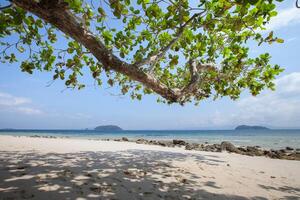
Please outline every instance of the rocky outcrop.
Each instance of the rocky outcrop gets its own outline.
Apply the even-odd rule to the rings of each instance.
[[[291,151],[295,149],[291,147],[286,147],[286,150]]]
[[[265,155],[265,154],[264,150],[260,149],[259,147],[253,146],[249,146],[245,147],[238,147],[236,148],[240,151],[235,153],[237,153],[250,156],[261,156]]]
[[[221,151],[226,151],[236,153],[240,153],[240,150],[233,145],[232,143],[225,141],[221,143],[220,148],[221,146]]]
[[[173,142],[174,145],[186,145],[186,142],[183,140],[178,140],[174,139]]]
[[[186,151],[187,150],[191,150],[202,151],[204,150],[203,146],[205,146],[203,144],[191,143],[192,144],[187,143],[185,146]]]
[[[299,160],[300,160],[300,149],[296,149],[289,147],[284,149],[276,150],[271,149],[269,150],[265,150],[257,146],[236,147],[231,143],[227,141],[224,141],[220,144],[209,144],[205,142],[204,144],[194,143],[189,143],[183,140],[175,140],[170,141],[166,140],[149,140],[141,138],[134,141],[124,137],[120,139],[116,139],[113,141],[118,141],[135,142],[139,144],[157,145],[165,147],[183,147],[187,150],[201,151],[214,152],[219,152],[226,151],[231,153],[235,153],[250,156],[264,156],[275,159]]]

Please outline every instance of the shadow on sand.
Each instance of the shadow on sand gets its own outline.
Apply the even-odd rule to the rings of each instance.
[[[264,200],[267,198],[256,196],[249,198],[234,195],[222,194],[222,188],[212,181],[205,182],[204,185],[221,191],[217,193],[210,192],[199,186],[197,180],[202,178],[172,165],[172,161],[182,161],[186,159],[187,154],[155,151],[129,150],[130,151],[112,152],[87,152],[60,154],[54,153],[42,154],[34,152],[20,153],[22,152],[0,152],[0,199],[91,199],[124,199],[128,200],[143,199],[210,199],[247,200]],[[204,156],[193,154],[188,154],[199,163],[203,162],[209,165],[216,165],[223,164],[214,156]],[[287,196],[286,199],[299,199],[299,188],[274,188],[260,185],[267,190],[283,190],[291,195]]]

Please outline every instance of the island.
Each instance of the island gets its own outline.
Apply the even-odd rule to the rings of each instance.
[[[93,130],[100,131],[122,131],[123,129],[118,126],[114,125],[101,125],[103,126],[98,126]]]
[[[237,130],[271,130],[269,128],[262,126],[251,126],[245,125],[241,125],[239,126],[238,126],[234,129]]]

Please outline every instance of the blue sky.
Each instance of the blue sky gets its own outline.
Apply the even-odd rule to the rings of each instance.
[[[142,101],[131,100],[129,96],[115,96],[118,90],[94,87],[92,80],[86,79],[92,84],[83,90],[66,90],[63,81],[56,81],[51,86],[47,86],[52,78],[52,74],[36,72],[32,75],[21,72],[18,64],[0,64],[0,128],[25,128],[48,129],[73,129],[92,128],[98,125],[115,124],[125,129],[228,129],[240,124],[250,124],[265,125],[270,127],[289,128],[300,127],[300,71],[299,67],[300,55],[300,9],[295,8],[294,1],[287,1],[278,6],[279,14],[271,23],[268,28],[274,30],[277,36],[285,39],[285,43],[261,47],[251,46],[251,54],[254,56],[267,51],[272,55],[272,63],[282,65],[286,71],[280,75],[276,81],[277,88],[276,92],[266,91],[254,98],[246,92],[236,101],[225,98],[214,101],[209,99],[196,106],[191,104],[183,106],[175,105],[157,104],[155,95],[148,95],[143,97]]]

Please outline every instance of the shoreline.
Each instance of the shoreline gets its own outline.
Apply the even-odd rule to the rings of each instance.
[[[108,141],[123,142],[127,142],[139,144],[154,145],[164,147],[172,147],[170,148],[176,147],[183,148],[186,150],[200,151],[211,152],[221,152],[226,151],[230,153],[234,153],[249,156],[261,156],[276,159],[296,160],[300,161],[300,149],[293,148],[288,146],[284,149],[270,149],[262,148],[256,145],[254,146],[235,146],[231,143],[227,141],[224,141],[219,144],[211,144],[207,142],[203,143],[191,143],[184,140],[176,139],[170,140],[166,139],[158,140],[150,140],[142,138],[136,139],[128,139],[127,137],[123,137],[118,139],[113,139],[109,138],[105,139],[103,138],[99,139],[85,138],[80,138],[64,136],[51,136],[32,135],[30,136],[12,136],[15,137],[44,138],[55,139],[63,138],[68,139],[68,138],[73,139],[79,139],[97,141]]]
[[[234,200],[267,199],[300,199],[300,161],[272,159],[266,157],[248,156],[233,153],[197,151],[186,150],[182,147],[165,147],[157,145],[138,144],[132,142],[92,140],[68,138],[41,138],[6,136],[0,136],[0,199],[88,199],[168,199],[172,200],[191,199]]]
[[[73,130],[40,130],[24,130],[24,132],[20,131],[2,132],[0,130],[0,135],[24,135],[22,136],[39,135],[65,136],[72,137],[89,139],[104,139],[108,138],[111,139],[120,138],[124,136],[130,139],[137,139],[142,138],[150,140],[160,140],[179,139],[184,140],[191,143],[203,143],[207,142],[212,144],[215,143],[219,143],[219,144],[223,141],[228,141],[232,142],[235,146],[251,146],[258,145],[263,148],[269,149],[273,149],[277,150],[286,148],[287,145],[294,148],[300,148],[300,130],[285,130],[255,131],[250,131],[216,130],[194,130],[188,131],[184,130],[172,131],[165,130],[161,131],[132,131],[110,132],[102,132]]]

